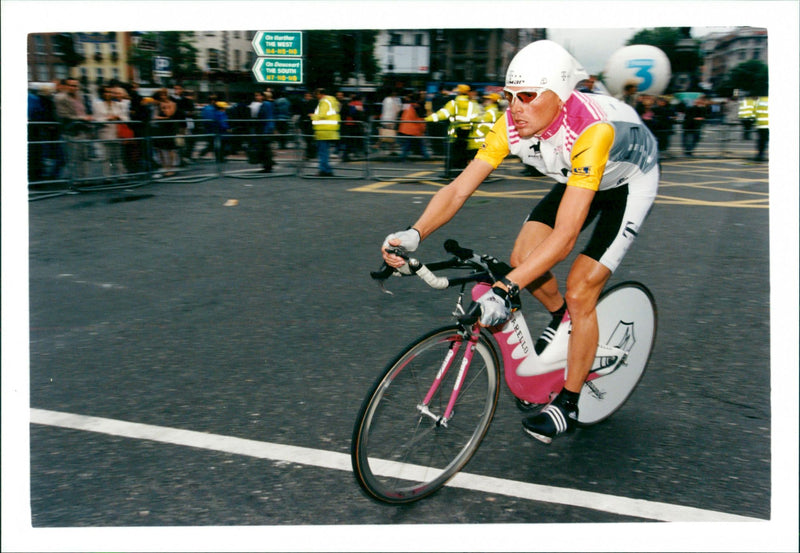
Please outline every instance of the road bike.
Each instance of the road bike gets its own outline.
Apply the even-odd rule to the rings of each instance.
[[[478,449],[493,419],[499,398],[501,374],[521,410],[537,409],[551,401],[564,385],[568,342],[571,325],[567,312],[552,341],[540,356],[535,353],[529,329],[519,308],[503,326],[484,328],[478,324],[478,305],[475,301],[512,268],[489,255],[478,254],[450,239],[443,246],[453,257],[425,265],[400,248],[391,250],[408,262],[398,271],[386,266],[370,275],[383,286],[391,275],[416,275],[434,289],[461,288],[453,314],[455,323],[430,331],[409,343],[383,370],[364,399],[355,422],[351,445],[352,468],[359,485],[370,497],[393,505],[414,502],[437,491],[465,466]],[[657,312],[653,294],[641,283],[626,280],[605,290],[598,301],[597,312],[600,338],[594,364],[580,394],[578,426],[594,425],[608,418],[623,405],[641,379],[651,353],[656,334]],[[467,286],[471,284],[471,306],[465,310],[463,300]],[[450,270],[469,271],[465,275],[448,276],[441,273]]]

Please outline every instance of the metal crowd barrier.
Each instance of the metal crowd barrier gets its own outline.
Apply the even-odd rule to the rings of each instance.
[[[29,122],[28,151],[29,199],[34,200],[66,194],[145,186],[154,182],[195,182],[223,177],[258,179],[298,176],[305,179],[328,178],[319,176],[313,129],[301,121],[274,120],[284,131],[271,134],[262,133],[264,120],[229,120],[230,132],[214,133],[206,119],[188,119],[173,121],[84,123],[64,125],[52,122]],[[331,149],[335,179],[374,179],[413,182],[450,180],[461,168],[451,166],[456,145],[446,134],[447,125],[426,123],[425,134],[418,136],[401,136],[395,131],[402,121],[383,121],[373,118],[367,121],[342,121],[340,128],[340,139]],[[713,122],[702,127],[693,158],[754,158],[756,148],[756,132],[746,139],[739,123]],[[684,130],[676,123],[662,138],[662,160],[686,157],[683,147]],[[273,166],[271,172],[262,172],[264,147],[272,148]]]
[[[299,126],[299,136],[303,143],[303,153],[301,161],[298,165],[298,175],[304,179],[365,179],[370,178],[370,160],[368,125],[361,121],[347,120],[340,122],[339,131],[340,139],[329,146],[330,156],[330,163],[333,170],[333,176],[323,176],[319,174],[319,166],[316,147],[317,143],[312,126],[308,124]]]

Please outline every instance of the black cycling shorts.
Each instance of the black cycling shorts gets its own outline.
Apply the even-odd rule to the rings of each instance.
[[[585,230],[596,219],[597,223],[588,243],[581,253],[605,265],[613,272],[637,235],[641,224],[646,216],[655,197],[630,199],[628,184],[615,188],[596,192],[588,214],[581,230]],[[566,190],[567,184],[558,183],[536,206],[529,215],[527,221],[540,222],[554,229],[556,217],[561,200]]]

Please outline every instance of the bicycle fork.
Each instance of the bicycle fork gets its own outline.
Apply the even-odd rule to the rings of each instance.
[[[430,410],[429,405],[455,360],[464,340],[454,341],[451,345],[439,369],[435,378],[422,403],[417,405],[417,410],[435,421],[437,426],[447,427],[447,423],[452,417],[455,404],[473,357],[475,348],[480,332],[476,325],[467,342],[467,348],[464,353],[444,414],[440,416]]]

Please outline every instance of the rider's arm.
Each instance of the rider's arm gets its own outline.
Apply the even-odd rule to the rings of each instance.
[[[457,178],[441,189],[434,195],[421,216],[411,228],[417,231],[421,241],[449,221],[477,188],[493,170],[493,166],[484,161],[476,159],[472,161]],[[405,262],[402,258],[388,253],[384,248],[382,252],[384,260],[387,264],[393,267],[401,267]],[[399,244],[400,240],[392,239],[387,242],[391,245]]]
[[[559,206],[553,231],[525,259],[522,263],[508,274],[507,279],[523,288],[545,273],[568,256],[573,249],[589,211],[590,206],[601,180],[608,160],[614,137],[614,128],[610,125],[602,123],[588,128],[577,140],[571,151],[571,170],[566,190]],[[504,283],[495,284],[506,289]]]
[[[509,151],[506,122],[506,118],[502,117],[494,124],[483,145],[467,168],[451,183],[437,192],[421,217],[412,227],[418,230],[422,240],[451,219],[464,203],[487,177],[509,155]]]
[[[450,220],[465,202],[488,176],[509,155],[509,151],[506,118],[503,117],[495,123],[487,136],[484,144],[476,154],[475,158],[455,180],[443,188],[434,196],[421,217],[412,227],[418,230],[422,239],[428,236]]]
[[[455,180],[437,192],[431,200],[420,218],[412,227],[419,235],[420,240],[425,238],[449,221],[492,171],[499,166],[502,161],[509,153],[506,123],[506,118],[502,117],[493,127],[475,158]],[[401,258],[387,253],[384,248],[383,257],[387,264],[393,267],[400,267],[405,263]],[[390,240],[391,245],[397,245],[401,241],[395,240]]]
[[[422,240],[449,221],[459,210],[467,200],[495,168],[483,160],[473,160],[461,174],[449,184],[439,190],[433,197],[421,216],[413,226],[419,233]]]

